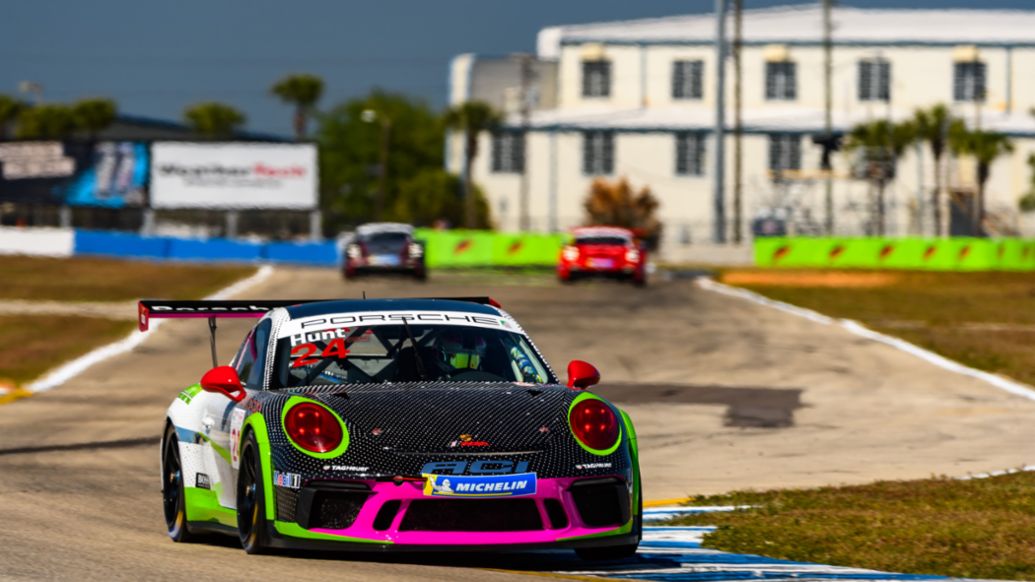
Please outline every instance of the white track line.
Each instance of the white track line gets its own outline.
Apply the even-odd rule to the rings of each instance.
[[[35,393],[47,391],[63,384],[94,365],[117,355],[129,352],[148,338],[165,320],[155,320],[150,322],[149,330],[145,332],[135,330],[123,339],[95,349],[58,367],[26,387],[28,391]],[[235,295],[266,280],[273,272],[273,267],[264,264],[255,274],[230,285],[205,298],[207,300],[221,300]]]
[[[718,293],[743,299],[767,306],[825,325],[836,325],[855,335],[879,342],[917,357],[940,368],[985,382],[999,389],[1023,398],[1035,401],[1035,388],[1011,379],[966,366],[904,340],[874,331],[853,320],[832,318],[814,311],[765,297],[759,294],[745,289],[732,287],[701,276],[695,282],[701,288]]]

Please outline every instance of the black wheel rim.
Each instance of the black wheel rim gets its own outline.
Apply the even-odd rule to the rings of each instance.
[[[163,488],[163,504],[164,514],[168,530],[173,531],[181,525],[182,517],[181,513],[182,505],[182,471],[178,456],[176,439],[171,439],[166,442],[163,464],[164,469]]]
[[[248,448],[243,456],[239,478],[240,493],[238,504],[239,528],[242,541],[250,544],[258,518],[257,487],[253,450]]]

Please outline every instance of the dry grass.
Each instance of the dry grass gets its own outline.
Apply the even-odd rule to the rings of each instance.
[[[971,366],[1035,383],[1035,350],[1027,348],[1035,338],[1035,327],[1025,331],[1024,326],[1035,326],[1035,273],[960,273],[896,272],[892,280],[878,286],[863,286],[856,284],[860,279],[883,274],[875,272],[830,272],[817,279],[817,271],[780,271],[776,282],[755,275],[763,270],[725,270],[720,279],[759,292],[772,298],[812,309],[833,316],[858,320],[873,328],[905,339]],[[828,284],[842,275],[850,275],[848,284],[839,286]]]
[[[254,272],[255,268],[246,266],[219,266],[163,263],[95,258],[60,259],[18,256],[0,256],[0,272],[3,283],[0,287],[0,300],[9,299],[71,301],[119,301],[150,297],[169,299],[183,299],[200,298]]]
[[[80,317],[0,316],[0,377],[12,380],[17,384],[25,383],[38,377],[51,368],[62,362],[79,356],[99,346],[127,335],[136,325],[131,321],[115,321],[97,318]]]
[[[713,513],[679,518],[676,523],[718,525],[720,529],[704,538],[707,546],[733,552],[761,554],[772,557],[917,574],[936,574],[968,578],[1034,580],[1035,572],[1035,473],[1022,473],[992,478],[967,481],[940,479],[906,482],[882,482],[861,486],[763,492],[741,492],[720,496],[696,498],[694,504],[754,504],[754,509],[729,513]]]

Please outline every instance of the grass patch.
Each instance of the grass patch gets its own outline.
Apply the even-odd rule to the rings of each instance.
[[[97,347],[127,335],[136,326],[134,321],[116,321],[98,318],[67,316],[0,316],[0,378],[12,380],[17,384],[25,383],[38,377],[57,364],[84,354]]]
[[[120,301],[151,297],[167,299],[189,299],[202,297],[254,272],[254,266],[220,266],[164,263],[96,258],[74,258],[66,259],[17,256],[0,256],[0,269],[4,282],[0,287],[0,299],[72,301]]]
[[[758,292],[772,298],[818,311],[831,316],[859,320],[871,328],[900,337],[970,366],[1006,375],[1035,384],[1035,350],[1021,348],[1035,340],[1035,273],[966,273],[787,270],[729,269],[720,273],[720,280]]]
[[[935,574],[968,578],[1035,580],[1035,473],[1019,473],[992,478],[966,481],[943,478],[917,481],[880,482],[867,485],[764,492],[736,492],[731,494],[694,498],[696,505],[754,505],[753,509],[733,512],[690,515],[674,520],[679,525],[718,525],[719,529],[705,537],[705,546],[732,552],[759,554],[777,558],[918,574]]]

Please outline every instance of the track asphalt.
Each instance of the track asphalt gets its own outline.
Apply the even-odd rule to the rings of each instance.
[[[933,367],[915,357],[833,327],[824,326],[742,300],[699,289],[690,280],[663,281],[644,289],[603,282],[560,287],[547,277],[500,277],[435,273],[426,285],[391,279],[343,283],[333,270],[278,269],[270,279],[245,293],[245,297],[355,297],[493,295],[527,328],[561,375],[569,358],[586,359],[601,368],[603,381],[598,390],[628,410],[639,428],[646,499],[665,499],[744,488],[793,487],[975,473],[1031,464],[1030,444],[1035,438],[1035,403],[1002,392],[976,380]],[[170,321],[130,353],[102,362],[57,389],[0,407],[0,579],[246,580],[255,578],[293,580],[500,580],[518,577],[512,570],[648,577],[644,571],[597,571],[568,557],[551,555],[475,556],[448,554],[429,556],[246,556],[232,541],[211,545],[175,545],[165,537],[161,514],[157,444],[165,407],[183,387],[197,381],[210,361],[204,321]],[[672,553],[658,543],[697,543],[688,533],[669,541],[650,531],[642,554],[672,566]],[[229,359],[246,328],[247,321],[220,323],[220,356]],[[713,579],[731,579],[717,570]]]

